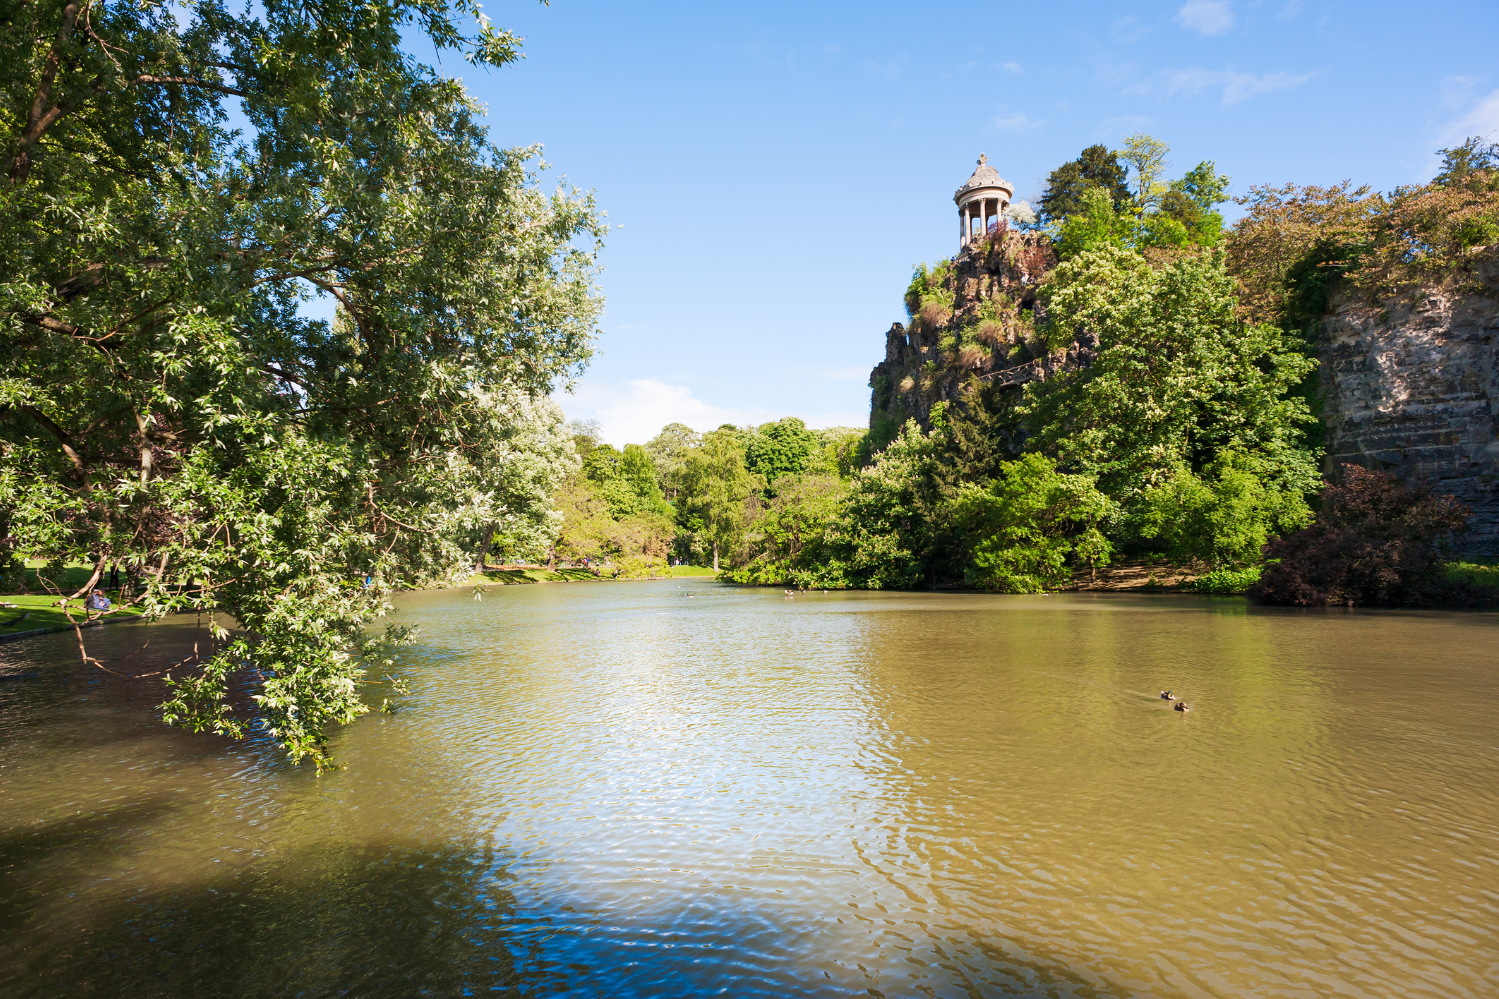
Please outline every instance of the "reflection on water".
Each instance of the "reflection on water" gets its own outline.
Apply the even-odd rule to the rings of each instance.
[[[345,770],[318,778],[257,741],[234,745],[163,729],[152,715],[160,682],[118,680],[74,665],[65,635],[0,648],[0,995],[90,995],[935,996],[1491,996],[1499,994],[1499,772],[1496,616],[1285,613],[1211,599],[878,594],[782,595],[697,582],[514,587],[477,602],[457,591],[407,596],[401,616],[424,627],[410,660],[414,694],[398,716],[365,718],[335,739]],[[94,639],[127,652],[139,647],[143,629],[121,626]],[[1156,696],[1169,685],[1194,707],[1183,717]]]

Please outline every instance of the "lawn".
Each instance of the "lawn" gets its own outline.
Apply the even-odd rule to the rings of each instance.
[[[9,606],[0,606],[0,637],[39,629],[58,630],[69,627],[68,619],[57,606],[58,598],[49,594],[0,596],[0,603]],[[110,616],[113,620],[139,617],[139,612],[132,610],[123,610]],[[75,619],[82,620],[85,614],[80,601],[71,601]],[[88,579],[86,575],[78,581],[80,585]]]
[[[28,595],[10,594],[0,595],[0,637],[43,629],[56,631],[71,627],[68,619],[57,605],[59,597],[38,581],[38,571],[44,563],[31,562],[27,570]],[[66,593],[72,593],[83,587],[92,574],[92,567],[81,563],[71,563],[57,575],[48,574],[48,583]],[[132,619],[141,616],[138,610],[122,610],[110,616],[110,620]],[[86,616],[81,599],[69,601],[75,618],[81,621]],[[118,602],[119,591],[106,591],[111,600]]]

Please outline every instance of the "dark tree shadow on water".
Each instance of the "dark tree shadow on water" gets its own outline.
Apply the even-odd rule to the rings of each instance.
[[[0,993],[8,997],[106,996],[141,997],[503,996],[522,997],[556,994],[578,984],[579,970],[547,965],[532,927],[539,921],[520,918],[488,851],[465,848],[442,852],[368,845],[323,846],[187,886],[134,894],[77,911],[8,909],[0,926]],[[14,844],[4,844],[0,856],[6,864],[26,861]]]
[[[850,954],[838,976],[799,966],[795,948],[768,965],[794,927],[773,925],[764,913],[708,911],[681,924],[669,949],[659,945],[666,926],[622,940],[606,916],[557,907],[548,915],[528,915],[516,904],[494,850],[468,845],[431,849],[378,844],[328,843],[276,854],[208,878],[180,877],[172,885],[136,890],[91,882],[117,844],[109,832],[118,814],[0,837],[0,995],[10,999],[125,997],[132,999],[320,999],[324,997],[493,997],[535,999],[546,996],[686,999],[699,996],[822,999],[983,999],[1001,996],[1028,999],[1098,999],[1134,995],[1133,990],[1092,984],[1076,971],[1031,958],[997,941],[950,939],[934,964],[902,961],[893,952],[867,971]],[[64,875],[42,885],[28,882],[24,871],[49,868]]]

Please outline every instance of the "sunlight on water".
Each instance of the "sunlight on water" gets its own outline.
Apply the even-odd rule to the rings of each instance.
[[[151,713],[162,686],[82,671],[68,635],[0,646],[0,994],[22,996],[84,995],[997,996],[1491,997],[1499,993],[1499,616],[1468,614],[1295,613],[1254,609],[1239,601],[1162,597],[804,594],[671,582],[535,586],[403,596],[400,620],[423,625],[407,661],[414,691],[399,715],[366,717],[334,739],[344,770],[318,778],[258,740],[234,745],[163,729]],[[122,656],[157,631],[137,669],[172,655],[171,626],[120,627],[94,638],[100,650]],[[1193,710],[1175,713],[1157,692],[1170,686]]]

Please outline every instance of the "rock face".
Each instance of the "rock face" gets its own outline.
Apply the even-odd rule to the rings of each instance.
[[[1013,387],[1046,376],[1062,366],[1079,363],[1079,348],[1052,352],[1035,339],[1031,315],[1036,306],[1035,287],[1057,261],[1048,239],[1040,234],[1004,230],[969,244],[952,260],[943,279],[941,308],[920,308],[908,327],[895,322],[886,334],[886,358],[871,371],[871,429],[879,435],[913,417],[926,427],[934,403],[957,401],[963,393],[990,382]]]
[[[1319,352],[1327,438],[1326,473],[1335,478],[1344,463],[1386,470],[1406,481],[1428,480],[1437,492],[1453,494],[1475,511],[1466,545],[1468,555],[1499,556],[1499,254],[1496,250],[1483,261],[1474,276],[1478,287],[1425,287],[1417,295],[1378,301],[1347,295],[1333,300],[1333,312],[1323,326]]]

